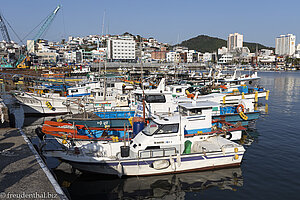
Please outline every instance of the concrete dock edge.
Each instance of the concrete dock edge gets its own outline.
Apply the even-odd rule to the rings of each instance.
[[[65,194],[56,180],[46,165],[28,138],[22,130],[22,129],[19,128],[19,131],[31,150],[40,166],[53,186],[55,190],[60,198],[60,199],[64,200],[68,200],[68,198]]]

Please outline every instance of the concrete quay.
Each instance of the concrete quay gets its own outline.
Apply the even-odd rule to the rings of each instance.
[[[2,128],[0,131],[0,200],[5,199],[68,199],[43,161],[35,149],[30,141],[21,129],[11,128]]]

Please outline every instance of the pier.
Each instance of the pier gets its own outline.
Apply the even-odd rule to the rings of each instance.
[[[1,128],[0,133],[0,199],[68,199],[43,161],[35,149],[30,141],[21,129],[11,128]]]

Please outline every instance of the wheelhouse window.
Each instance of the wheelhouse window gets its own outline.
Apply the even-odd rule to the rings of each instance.
[[[141,102],[142,100],[142,94],[135,94],[135,100]]]
[[[145,135],[152,136],[159,128],[159,124],[158,124],[154,122],[149,122],[151,123],[142,130],[142,131]]]
[[[151,122],[148,126],[144,128],[142,132],[146,135],[151,136],[155,134],[164,134],[177,133],[179,128],[179,124],[164,124],[164,125],[153,122]]]
[[[79,91],[77,89],[75,90],[71,90],[71,93],[75,93]]]
[[[182,91],[182,89],[181,88],[177,88],[176,91],[176,93],[181,93]]]
[[[194,109],[190,109],[189,111],[189,115],[192,116],[197,115],[201,115],[202,113],[202,109],[201,108],[198,108]]]
[[[115,84],[113,83],[107,83],[107,87],[115,87]]]
[[[178,131],[179,124],[168,124],[164,125],[161,125],[161,126],[157,132],[154,134],[166,134],[173,133],[177,133]]]
[[[166,101],[165,96],[163,95],[146,95],[145,98],[146,102],[149,103],[165,103]]]
[[[179,106],[179,113],[183,116],[187,116],[188,114],[188,110],[186,108]]]

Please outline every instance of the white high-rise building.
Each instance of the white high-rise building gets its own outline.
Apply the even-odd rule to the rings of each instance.
[[[294,54],[295,52],[295,48],[296,36],[292,34],[288,34],[286,35],[281,35],[275,39],[275,54],[281,56],[290,56]]]
[[[135,40],[131,39],[110,39],[108,40],[107,49],[107,58],[111,60],[119,60],[123,61],[128,60],[134,60],[135,58]]]
[[[242,48],[243,46],[243,35],[238,33],[233,33],[235,34],[229,34],[227,42],[227,47],[228,51],[232,50],[236,48]]]

